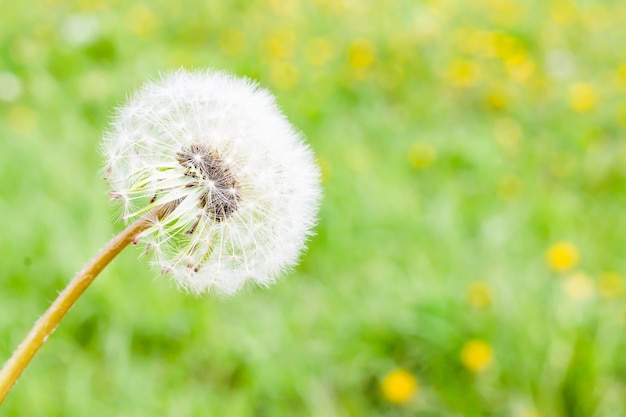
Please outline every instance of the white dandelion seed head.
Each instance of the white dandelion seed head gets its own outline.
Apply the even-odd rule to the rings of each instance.
[[[105,134],[103,150],[106,158],[105,176],[112,187],[111,196],[122,203],[125,221],[134,220],[156,207],[168,207],[168,213],[155,221],[137,238],[153,256],[153,265],[159,271],[171,275],[179,286],[194,293],[211,292],[231,295],[249,281],[268,286],[286,269],[295,265],[315,224],[321,191],[319,171],[311,151],[278,108],[272,95],[251,80],[238,78],[220,72],[178,70],[145,85],[118,109],[109,132]]]

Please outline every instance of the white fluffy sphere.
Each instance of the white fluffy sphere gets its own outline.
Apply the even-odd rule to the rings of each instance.
[[[181,287],[196,293],[209,292],[232,294],[250,280],[264,286],[272,283],[283,271],[296,263],[315,224],[321,192],[319,171],[311,151],[278,108],[272,95],[248,79],[237,78],[221,72],[179,70],[145,85],[117,110],[111,129],[104,137],[104,152],[107,160],[105,175],[112,188],[111,195],[123,202],[125,220],[133,220],[159,206],[171,207],[162,218],[154,218],[150,227],[138,238],[154,256],[153,263],[160,271],[171,275]]]

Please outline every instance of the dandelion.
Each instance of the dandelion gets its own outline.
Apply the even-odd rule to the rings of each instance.
[[[414,375],[408,371],[403,369],[395,369],[385,376],[381,383],[381,391],[385,399],[391,403],[402,404],[409,402],[414,396],[418,389],[418,384]]]
[[[469,304],[473,307],[478,309],[487,307],[491,304],[492,292],[490,286],[484,281],[474,281],[469,287],[467,291],[467,297]]]
[[[357,70],[362,70],[371,67],[375,60],[375,47],[373,43],[366,39],[359,39],[352,42],[349,47],[348,56],[349,62],[352,67]]]
[[[550,246],[546,254],[546,261],[551,269],[556,272],[562,272],[573,268],[578,264],[579,256],[577,248],[569,242],[561,241],[563,242],[558,242]]]
[[[153,264],[158,270],[171,275],[180,286],[196,293],[212,291],[230,295],[248,281],[269,285],[285,268],[294,265],[314,224],[319,194],[319,171],[308,148],[277,108],[271,95],[250,81],[237,79],[222,73],[177,71],[145,86],[117,111],[112,130],[105,135],[104,152],[107,159],[106,176],[112,188],[112,196],[122,202],[125,220],[134,220],[153,208],[171,205],[171,209],[136,238],[154,258]]]
[[[600,277],[598,284],[598,289],[601,296],[606,299],[612,299],[617,298],[623,295],[626,291],[626,285],[623,278],[615,272],[604,272]]]
[[[584,83],[577,83],[571,86],[569,94],[569,100],[571,108],[575,111],[581,113],[588,112],[592,110],[596,107],[598,99],[595,89],[590,84]]]
[[[111,196],[123,206],[123,219],[132,223],[110,242],[74,278],[37,323],[0,372],[0,403],[31,359],[81,294],[109,262],[130,243],[143,245],[145,252],[153,255],[152,265],[163,273],[171,276],[180,287],[195,293],[232,294],[249,282],[267,286],[283,272],[295,264],[315,223],[320,193],[320,174],[310,150],[277,107],[272,95],[250,80],[236,78],[220,72],[191,72],[180,70],[144,86],[118,109],[110,131],[105,134],[103,149],[106,159],[105,175],[112,188]]]
[[[476,83],[479,76],[479,69],[475,63],[469,60],[455,60],[450,65],[448,72],[448,77],[453,86],[463,88],[472,86]]]
[[[437,156],[436,150],[430,143],[422,141],[416,141],[411,147],[408,155],[410,164],[415,168],[421,170],[425,169],[432,165],[435,161]]]
[[[482,340],[476,339],[472,339],[463,346],[461,353],[461,361],[466,368],[475,373],[481,372],[487,369],[492,362],[493,358],[493,354],[491,346]]]
[[[305,54],[307,62],[313,66],[320,67],[324,65],[329,62],[333,55],[333,45],[328,39],[321,37],[316,37],[311,39],[306,43]]]

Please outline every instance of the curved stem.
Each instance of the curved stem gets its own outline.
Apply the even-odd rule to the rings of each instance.
[[[97,276],[109,263],[115,257],[144,230],[148,228],[156,218],[162,217],[163,209],[156,208],[131,224],[109,242],[70,282],[48,309],[35,324],[30,332],[14,352],[12,356],[6,363],[0,372],[0,405],[28,364],[71,307]]]

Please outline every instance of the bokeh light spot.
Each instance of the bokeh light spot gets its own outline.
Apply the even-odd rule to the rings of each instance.
[[[331,43],[328,39],[321,37],[316,37],[309,40],[306,45],[305,54],[308,63],[314,66],[320,67],[324,65],[329,62],[332,57],[333,53],[333,47]]]
[[[20,106],[16,106],[11,109],[8,114],[8,123],[12,130],[17,133],[22,134],[30,134],[35,130],[37,122],[37,118],[35,113],[30,107],[21,105]]]
[[[381,390],[385,399],[390,402],[396,404],[404,404],[409,402],[415,395],[418,389],[418,382],[414,375],[406,370],[402,369],[396,369],[385,376],[381,383]]]
[[[566,276],[563,282],[563,289],[567,297],[572,300],[577,301],[588,299],[593,295],[594,289],[594,285],[592,280],[586,273],[579,272]]]
[[[558,272],[565,271],[571,269],[577,265],[579,260],[579,255],[578,250],[572,243],[563,241],[552,244],[548,249],[546,255],[546,261],[551,270]]]
[[[373,63],[375,59],[375,48],[372,42],[366,39],[359,39],[352,42],[349,48],[348,55],[349,62],[352,67],[357,70],[369,68]]]
[[[603,298],[608,299],[614,299],[620,297],[626,293],[626,285],[623,277],[614,272],[604,272],[600,277],[598,284],[598,289],[599,293]]]
[[[461,360],[463,365],[469,370],[475,373],[479,373],[484,371],[489,367],[493,360],[493,352],[491,346],[483,340],[478,339],[474,339],[467,342],[463,347],[461,353]]]
[[[472,307],[480,309],[483,308],[488,307],[491,303],[492,294],[491,289],[488,284],[484,281],[476,281],[471,283],[467,291],[467,298],[469,303]]]
[[[596,107],[598,100],[597,94],[594,88],[590,84],[584,83],[576,83],[570,87],[569,94],[569,102],[571,107],[574,111],[582,113],[591,111]]]
[[[428,142],[420,141],[416,141],[411,147],[408,155],[410,164],[415,168],[420,170],[425,169],[429,167],[435,162],[437,155],[436,149]]]

